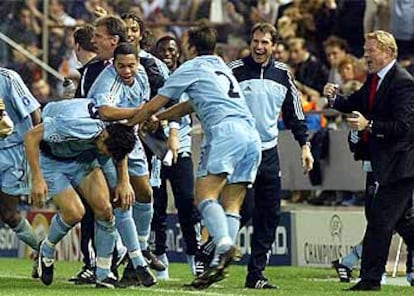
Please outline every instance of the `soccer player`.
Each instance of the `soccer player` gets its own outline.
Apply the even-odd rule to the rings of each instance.
[[[0,67],[0,219],[5,223],[16,233],[17,237],[37,252],[39,245],[39,240],[36,234],[27,220],[21,216],[17,208],[21,195],[28,195],[30,191],[28,180],[28,173],[25,156],[23,141],[24,134],[34,126],[40,122],[40,105],[33,96],[18,74],[14,71]],[[35,264],[32,274],[33,277],[38,277]]]
[[[125,42],[127,37],[125,24],[119,17],[111,16],[105,16],[96,20],[94,27],[86,26],[79,28],[74,32],[75,46],[75,52],[83,67],[79,70],[82,75],[75,94],[75,98],[85,98],[92,85],[101,72],[112,63],[113,53],[117,45],[121,42]],[[94,219],[92,211],[86,201],[84,204],[85,210],[85,214],[81,222],[81,249],[84,265],[79,273],[69,280],[78,284],[88,284],[95,283],[95,251],[93,238],[94,228]],[[117,263],[121,261],[122,255],[126,253],[126,248],[123,246],[124,253],[121,248],[117,252],[118,258],[113,260]],[[113,265],[112,269],[115,274],[116,269]]]
[[[188,29],[184,36],[184,45],[193,58],[179,67],[170,77],[152,100],[137,110],[129,124],[141,123],[148,119],[171,100],[178,100],[185,91],[189,95],[189,100],[175,105],[158,115],[159,121],[183,116],[195,111],[200,119],[205,135],[196,182],[195,200],[208,231],[212,235],[217,247],[214,259],[208,269],[192,282],[192,286],[196,288],[205,288],[224,278],[224,271],[234,258],[236,251],[235,243],[240,221],[239,211],[248,184],[254,182],[260,158],[260,138],[255,128],[254,120],[246,104],[245,99],[234,76],[221,58],[213,55],[216,43],[216,30],[203,25]],[[221,204],[217,201],[221,194]]]
[[[277,288],[263,274],[267,260],[267,256],[275,239],[275,233],[280,217],[281,186],[280,169],[278,153],[278,134],[277,121],[281,111],[286,126],[290,128],[301,149],[302,165],[306,174],[313,168],[313,159],[310,149],[310,145],[308,141],[307,128],[298,92],[294,84],[292,75],[285,64],[274,60],[272,53],[277,42],[278,35],[274,26],[268,23],[257,23],[251,28],[250,56],[234,61],[229,65],[240,84],[242,91],[246,98],[247,104],[255,119],[256,127],[259,132],[262,143],[262,158],[256,180],[253,186],[255,192],[254,197],[253,222],[253,232],[251,244],[251,254],[248,266],[248,273],[245,284],[246,288],[261,289],[272,289]]]
[[[149,100],[149,88],[148,79],[142,66],[140,65],[137,50],[132,44],[124,42],[118,45],[114,52],[114,64],[105,69],[97,79],[89,91],[88,96],[94,99],[100,116],[103,120],[110,121],[128,119],[134,114],[135,108]],[[146,245],[149,237],[153,209],[152,202],[152,189],[149,180],[148,163],[141,142],[138,140],[133,152],[128,155],[128,169],[132,186],[135,193],[136,201],[133,205],[135,228],[128,230],[118,228],[124,241],[127,236],[132,240],[137,231],[139,244],[132,246],[127,246],[134,269],[148,266],[143,258],[141,261],[142,253],[148,257]],[[131,212],[116,209],[116,214],[117,220],[125,220],[124,225],[127,225],[127,220],[132,219]],[[113,169],[106,166],[103,169],[111,187],[115,185]],[[148,279],[150,274],[152,281],[148,281],[148,286],[157,283],[149,270],[144,269]]]
[[[166,130],[170,149],[177,154],[177,161],[170,166],[162,165],[161,170],[161,185],[159,189],[154,189],[154,217],[152,223],[152,230],[155,234],[155,253],[160,260],[168,267],[168,258],[166,252],[166,220],[167,216],[166,212],[168,200],[167,189],[167,180],[169,180],[173,191],[175,205],[177,209],[180,226],[186,245],[186,258],[191,270],[192,274],[196,276],[196,269],[195,258],[198,254],[199,250],[200,215],[194,204],[194,181],[193,164],[191,156],[191,117],[188,115],[181,118],[179,122],[171,122]],[[171,73],[175,71],[179,64],[179,59],[181,51],[179,43],[174,37],[168,35],[159,39],[156,43],[156,51],[158,56],[168,67]],[[167,270],[157,273],[157,278],[168,279],[169,275]],[[184,94],[179,101],[187,100],[188,96]]]
[[[53,201],[59,212],[53,217],[47,237],[42,243],[39,252],[39,275],[44,285],[50,285],[53,280],[53,268],[55,257],[55,246],[72,228],[76,223],[80,222],[85,212],[84,207],[77,192],[81,193],[92,209],[95,217],[95,239],[97,254],[96,287],[113,288],[118,285],[116,279],[111,276],[110,272],[111,258],[116,236],[114,219],[108,187],[98,163],[98,157],[111,157],[118,163],[121,168],[126,156],[135,146],[136,139],[133,129],[120,124],[105,125],[97,116],[93,102],[87,98],[50,103],[43,110],[43,122],[25,134],[25,145],[27,158],[32,174],[32,186],[31,197],[35,206],[42,207],[47,199]],[[121,179],[126,174],[119,174],[124,189],[118,195],[123,206],[128,207],[133,199],[133,193],[129,190],[127,178]]]

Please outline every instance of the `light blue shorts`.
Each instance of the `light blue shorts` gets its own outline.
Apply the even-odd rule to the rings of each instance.
[[[28,167],[25,156],[24,146],[25,145],[21,144],[6,148],[0,148],[0,190],[5,193],[9,195],[17,196],[24,195],[28,195],[30,192]]]
[[[148,168],[148,164],[145,152],[143,147],[140,141],[138,140],[135,146],[133,151],[128,155],[128,171],[130,176],[143,176],[149,174]],[[100,162],[106,179],[110,187],[114,189],[117,184],[117,172],[116,167],[111,158],[103,162]]]
[[[91,156],[81,160],[60,160],[51,158],[41,153],[40,162],[43,174],[48,187],[48,201],[60,193],[68,189],[77,187],[82,181],[86,177],[95,169],[100,166],[96,158]]]
[[[203,146],[201,150],[200,159],[197,177],[203,177],[209,175],[227,174],[228,184],[241,183],[254,183],[261,158],[261,145],[260,138],[255,128],[246,123],[228,120],[214,126],[209,134],[212,135]]]

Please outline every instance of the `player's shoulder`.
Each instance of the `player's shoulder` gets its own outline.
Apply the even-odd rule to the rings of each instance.
[[[6,79],[10,80],[21,79],[20,75],[14,70],[7,68],[0,67],[0,76]]]
[[[244,66],[245,64],[244,60],[242,59],[237,59],[235,60],[234,60],[228,63],[227,65],[231,70],[235,70],[236,69]]]

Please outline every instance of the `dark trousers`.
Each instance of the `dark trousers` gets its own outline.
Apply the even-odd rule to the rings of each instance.
[[[186,245],[186,254],[191,255],[195,255],[200,247],[194,225],[201,221],[200,215],[194,204],[194,184],[193,163],[190,154],[183,157],[180,153],[177,162],[170,167],[166,166],[162,166],[161,173],[162,182],[160,188],[154,188],[154,213],[151,227],[155,234],[155,249],[154,254],[159,255],[165,253],[167,249],[166,242],[166,222],[167,214],[166,212],[168,200],[166,181],[169,179],[174,197],[175,205],[177,209],[180,226]]]
[[[414,246],[414,223],[411,215],[413,202],[413,198],[414,178],[400,180],[390,184],[379,186],[376,194],[369,207],[368,216],[368,222],[363,242],[363,247],[361,267],[361,276],[362,280],[371,281],[379,283],[386,264],[387,259],[392,236],[394,229],[403,237],[407,245],[411,250]]]
[[[281,183],[280,174],[279,176],[280,168],[277,147],[273,148],[262,152],[262,159],[253,188],[254,192],[254,205],[252,221],[253,227],[253,233],[251,239],[251,254],[248,265],[248,277],[254,278],[261,277],[267,262],[267,254],[275,240],[275,232],[280,219]]]
[[[90,257],[97,253],[95,252],[94,237],[94,226],[95,222],[94,218],[94,214],[91,208],[87,202],[81,197],[85,210],[85,214],[81,221],[81,229],[80,248],[83,258],[84,265],[90,268],[95,268],[95,257]],[[92,252],[91,247],[93,248],[93,254]]]

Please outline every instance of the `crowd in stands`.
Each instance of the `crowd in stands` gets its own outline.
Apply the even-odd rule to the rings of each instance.
[[[34,0],[6,0],[0,2],[0,15],[1,19],[0,32],[12,39],[31,54],[40,59],[47,57],[46,63],[61,73],[62,77],[70,77],[76,82],[78,75],[77,68],[82,67],[74,53],[73,30],[80,24],[93,23],[102,8],[108,13],[118,15],[131,11],[139,14],[150,30],[145,49],[151,52],[156,40],[168,34],[179,39],[185,28],[201,20],[211,23],[218,29],[220,43],[216,52],[227,62],[248,55],[249,51],[248,43],[249,29],[256,22],[263,21],[275,24],[280,34],[280,41],[274,52],[276,58],[290,66],[306,112],[309,129],[316,131],[322,128],[336,128],[341,125],[341,117],[336,115],[324,117],[319,111],[326,107],[326,101],[322,96],[323,86],[328,82],[338,83],[340,94],[347,95],[360,88],[366,77],[366,68],[363,58],[364,34],[378,28],[390,32],[396,37],[399,53],[399,62],[414,74],[414,4],[403,0],[224,0],[48,0],[46,14],[44,10],[46,1]],[[17,49],[11,47],[0,39],[0,65],[17,71],[42,104],[50,100],[62,97],[62,81],[51,75],[42,78],[42,68]],[[48,34],[47,48],[43,48],[44,34]],[[185,60],[185,49],[183,49],[182,59]],[[49,30],[44,30],[45,24]],[[303,196],[295,199],[302,200]],[[282,121],[279,128],[283,128]]]

